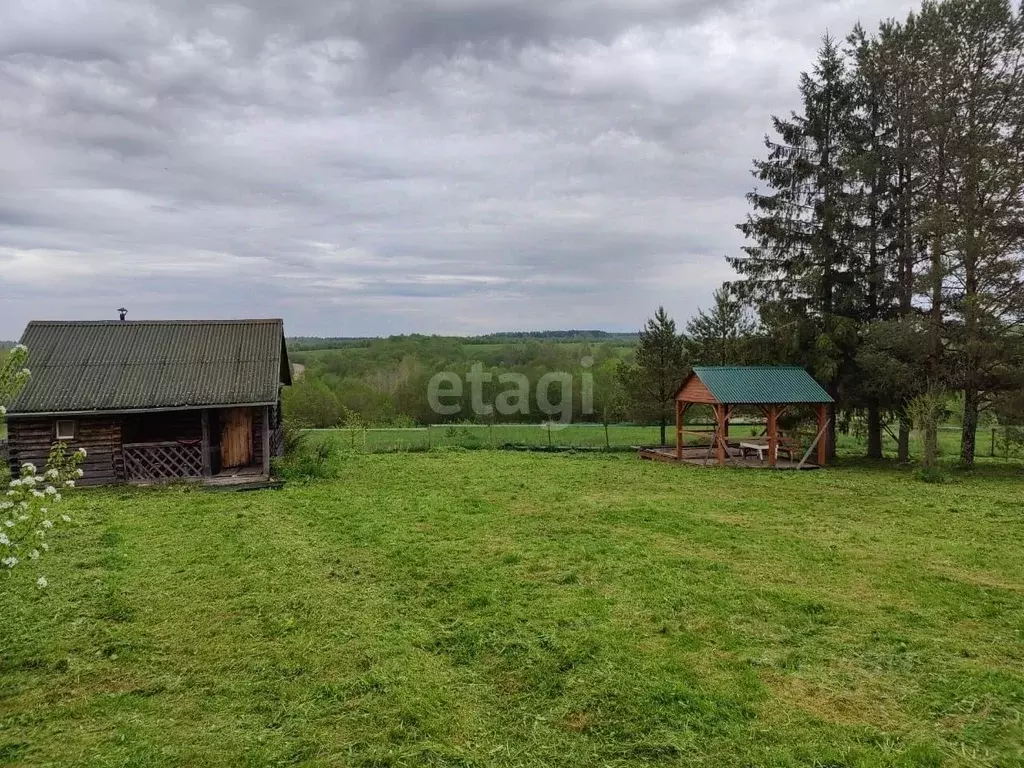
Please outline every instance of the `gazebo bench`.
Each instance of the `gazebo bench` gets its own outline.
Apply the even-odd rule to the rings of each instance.
[[[769,448],[768,442],[743,441],[739,443],[739,447],[741,458],[747,458],[748,453],[756,453],[760,461],[763,462]]]

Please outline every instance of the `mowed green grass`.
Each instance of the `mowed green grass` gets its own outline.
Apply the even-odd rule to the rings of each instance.
[[[338,479],[246,494],[176,490],[79,492],[70,505],[76,524],[53,540],[57,548],[43,568],[52,585],[41,595],[27,570],[0,584],[0,762],[16,765],[693,766],[1007,766],[1024,764],[1024,475],[1018,470],[959,477],[947,485],[924,485],[909,473],[857,467],[807,473],[677,468],[617,455],[544,455],[492,452],[338,456]]]

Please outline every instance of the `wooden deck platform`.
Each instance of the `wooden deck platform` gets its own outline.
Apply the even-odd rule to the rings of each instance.
[[[271,489],[279,489],[285,484],[281,481],[272,479],[258,467],[246,467],[242,468],[225,470],[209,478],[188,478],[169,480],[158,482],[147,482],[133,481],[128,484],[138,487],[153,487],[178,482],[183,482],[196,485],[211,490],[237,491]]]
[[[676,451],[674,447],[637,447],[638,455],[640,459],[677,465],[684,464],[696,466],[718,467],[717,457],[713,451],[709,454],[708,447],[698,448],[684,448],[682,461],[676,458]],[[761,462],[755,457],[741,458],[738,448],[730,446],[730,455],[725,466],[758,469],[772,469],[767,461]],[[817,465],[809,461],[800,468],[799,460],[793,461],[780,456],[774,468],[778,470],[813,470],[822,469]]]
[[[202,485],[209,490],[250,490],[275,489],[283,487],[283,482],[272,479],[258,467],[247,467],[231,470],[226,470],[205,480]]]

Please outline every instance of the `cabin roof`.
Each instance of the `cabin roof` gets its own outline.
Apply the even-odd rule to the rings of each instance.
[[[699,379],[719,403],[740,405],[751,404],[818,404],[834,402],[821,385],[802,368],[785,366],[730,366],[726,367],[695,367],[687,382],[694,376]]]
[[[282,319],[219,321],[31,321],[20,340],[29,350],[27,365],[32,377],[8,407],[9,416],[19,416],[190,408],[197,407],[276,404],[280,385],[291,383]]]

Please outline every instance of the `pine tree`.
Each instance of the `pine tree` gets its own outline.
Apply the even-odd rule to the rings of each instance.
[[[964,404],[961,462],[973,464],[979,415],[1024,375],[1017,351],[1024,320],[1024,22],[1009,0],[925,0],[920,12],[901,22],[884,22],[874,37],[858,27],[848,39],[850,69],[832,41],[826,39],[813,74],[802,77],[803,114],[774,122],[779,142],[768,141],[769,156],[755,165],[755,175],[770,187],[768,193],[749,196],[754,212],[741,228],[751,242],[742,258],[729,260],[741,275],[735,290],[756,305],[769,340],[782,345],[782,355],[813,368],[847,409],[867,410],[870,456],[880,456],[884,413],[899,414],[899,458],[909,459],[909,402],[924,394],[961,390]]]
[[[920,159],[923,153],[921,94],[927,74],[923,69],[917,18],[912,13],[905,23],[883,22],[876,37],[869,37],[859,24],[848,39],[854,64],[852,79],[856,106],[846,164],[852,173],[854,230],[854,267],[861,290],[859,343],[873,346],[865,352],[864,361],[886,353],[877,340],[889,337],[893,328],[905,328],[915,345],[919,340],[915,299],[919,286],[922,210]],[[911,424],[906,411],[907,399],[917,396],[915,392],[871,378],[860,365],[847,380],[868,415],[868,457],[881,458],[884,411],[899,418],[898,449],[900,462],[909,462]],[[904,354],[902,365],[921,356]],[[885,325],[876,334],[871,329],[877,322]]]
[[[663,307],[659,307],[653,318],[649,319],[640,334],[633,365],[620,365],[619,378],[623,390],[636,410],[653,415],[660,425],[661,443],[666,445],[666,431],[669,417],[674,411],[674,398],[689,371],[683,338],[677,331],[675,321],[669,317]]]
[[[891,311],[885,316],[912,330],[908,337],[918,346],[921,342],[915,299],[918,288],[918,271],[926,248],[921,228],[923,197],[923,175],[919,161],[923,153],[923,84],[928,76],[922,65],[920,26],[916,14],[911,14],[904,23],[889,21],[882,24],[870,47],[868,64],[879,78],[876,93],[889,134],[883,145],[882,164],[889,178],[887,206],[892,213],[888,223],[892,226],[890,249],[886,262],[886,282]],[[911,423],[907,410],[908,401],[919,394],[912,389],[893,386],[884,392],[890,406],[898,416],[898,460],[903,464],[909,462]],[[904,365],[910,360],[922,361],[919,348],[914,354],[903,354]],[[922,374],[919,368],[914,379]]]
[[[1024,318],[1024,102],[1024,37],[1021,19],[1006,0],[950,0],[934,8],[935,26],[957,74],[953,80],[948,197],[953,227],[945,289],[951,350],[955,351],[954,379],[964,398],[961,463],[973,466],[980,410],[992,395],[1005,387],[1014,372],[1007,364],[1008,336]]]
[[[949,275],[952,243],[956,228],[953,195],[953,165],[956,148],[955,122],[958,81],[964,75],[957,54],[959,43],[943,16],[948,3],[925,2],[919,20],[920,43],[915,50],[919,67],[929,75],[921,81],[922,90],[920,103],[921,145],[916,163],[921,181],[921,204],[918,228],[924,239],[924,255],[919,268],[919,302],[927,319],[928,350],[927,363],[922,373],[928,392],[946,390],[952,384],[947,356],[948,339],[946,296],[947,279]]]
[[[892,123],[882,96],[886,77],[884,61],[876,55],[877,47],[858,24],[848,39],[855,66],[850,79],[855,108],[852,115],[844,165],[850,170],[850,214],[853,220],[852,267],[860,287],[858,322],[866,328],[891,314],[891,303],[885,287],[889,261],[892,259],[895,209],[892,198]],[[850,378],[848,387],[867,412],[868,458],[882,459],[882,399],[858,372]]]
[[[749,347],[757,328],[757,324],[746,307],[732,296],[727,288],[723,287],[715,291],[713,308],[709,311],[698,310],[698,314],[688,322],[685,337],[685,343],[690,361],[694,364],[720,366],[744,364],[750,359]]]

